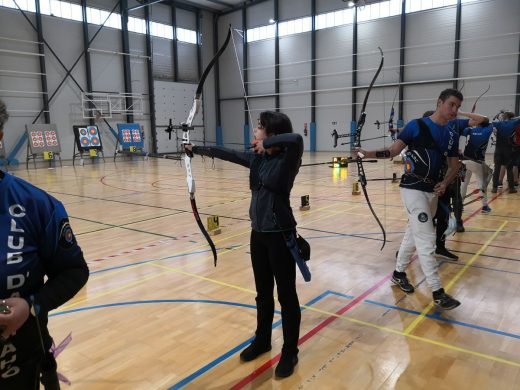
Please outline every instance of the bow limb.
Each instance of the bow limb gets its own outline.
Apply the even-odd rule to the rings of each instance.
[[[395,142],[396,140],[396,132],[394,129],[394,124],[395,108],[394,110],[395,103],[397,96],[398,91],[399,93],[399,87],[398,87],[394,95],[394,96],[391,109],[390,114],[388,121],[388,131],[390,132],[392,141]]]
[[[355,138],[354,147],[359,148],[361,147],[361,132],[365,123],[366,115],[366,107],[371,90],[384,64],[384,55],[382,50],[379,46],[379,50],[381,55],[381,60],[378,68],[367,90],[363,103],[360,116],[357,124]],[[373,216],[376,220],[382,231],[383,237],[383,243],[381,249],[382,250],[386,243],[386,232],[382,224],[376,214],[371,204],[366,187],[367,182],[363,165],[363,155],[359,152],[356,160],[358,171],[358,179],[362,187],[365,198]]]
[[[477,103],[481,97],[485,95],[490,89],[491,85],[489,84],[487,89],[480,95],[479,95],[475,101],[471,111],[471,113],[473,113],[475,112]]]
[[[192,124],[195,117],[199,111],[201,106],[201,99],[204,83],[211,70],[218,59],[222,54],[230,41],[232,30],[230,26],[225,41],[205,69],[198,83],[193,103],[187,119],[181,126],[183,133],[182,144],[190,144],[190,139],[189,132],[193,129]],[[193,214],[198,226],[211,248],[214,260],[215,267],[217,263],[217,252],[214,244],[203,224],[198,211],[195,198],[195,182],[192,174],[191,161],[194,153],[186,151],[184,158],[184,160],[187,176],[187,183]]]

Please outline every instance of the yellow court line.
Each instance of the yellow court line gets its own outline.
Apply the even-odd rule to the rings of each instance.
[[[150,262],[166,260],[167,259],[174,257],[191,254],[195,250],[199,249],[206,248],[208,244],[206,242],[202,242],[195,246],[190,247],[187,249],[165,256],[155,259],[151,259]],[[147,263],[144,264],[139,264],[104,273],[91,279],[91,281],[96,280],[96,281],[111,277],[120,273],[123,273],[136,268],[132,268],[149,264]],[[227,236],[219,240],[214,241],[216,245],[231,239],[242,235],[249,234],[251,230],[249,228],[241,232],[233,235]],[[315,220],[309,221],[304,224],[299,225],[304,226],[309,224],[342,212],[347,212],[358,206],[353,206],[346,209],[326,216]],[[328,208],[334,207],[337,205],[329,205],[313,210],[312,212],[322,211]],[[202,259],[205,261],[213,256],[212,255],[204,259]],[[226,253],[228,252],[220,252],[220,254]]]
[[[163,273],[152,275],[143,279],[126,284],[117,288],[74,301],[67,305],[62,306],[54,312],[58,313],[61,311],[69,309],[90,301],[133,287],[165,274],[164,271]],[[219,284],[224,283],[198,275],[189,273],[179,268],[168,268],[172,271],[186,275],[195,277]],[[156,262],[170,258],[173,255],[169,255],[143,264],[138,264],[138,266],[151,265],[156,265]],[[222,255],[234,251],[249,245],[249,242],[236,247],[219,252]],[[111,277],[115,274],[126,271],[132,267],[127,267],[123,269],[115,272],[117,273],[108,273],[96,279],[97,281],[105,277]],[[230,237],[230,238],[249,233],[250,229]],[[206,261],[213,258],[213,255],[205,257],[204,261]],[[344,210],[331,214],[333,215],[349,210]],[[313,220],[306,223],[307,224],[317,221]],[[244,288],[236,286],[239,290]],[[357,207],[356,205],[351,208]],[[328,208],[333,206],[327,206]],[[189,264],[193,266],[193,263]],[[233,287],[230,284],[229,287]],[[323,217],[319,219],[326,218]],[[183,252],[186,253],[190,252]]]
[[[481,247],[464,266],[447,285],[445,288],[446,292],[457,282],[466,271],[473,263],[486,249],[492,241],[496,238],[503,228],[507,225],[508,221],[506,219],[501,225],[498,229]],[[404,333],[409,335],[419,324],[425,318],[426,314],[430,311],[434,304],[431,301],[429,304],[421,313],[406,329]]]
[[[150,265],[164,269],[169,270],[167,271],[178,273],[183,275],[188,276],[205,281],[209,281],[209,282],[223,286],[232,288],[241,291],[251,294],[256,294],[257,291],[246,288],[217,280],[215,279],[209,278],[196,274],[185,271],[179,268],[175,268],[160,264],[155,263],[151,263]],[[242,247],[249,245],[249,243],[241,246]],[[239,249],[238,247],[233,249]]]
[[[410,334],[405,331],[401,331],[350,317],[319,309],[313,306],[301,305],[304,309],[348,321],[355,324],[365,326],[389,333],[405,337],[437,346],[443,348],[458,352],[464,353],[488,360],[506,364],[516,367],[520,367],[520,362],[510,360],[464,348],[438,341]],[[184,271],[180,269],[153,263],[151,265],[167,270],[166,272],[175,272],[187,276],[195,277],[195,278],[238,290],[244,292],[255,295],[256,291],[202,276]]]
[[[482,353],[465,348],[426,338],[406,333],[406,331],[402,331],[378,325],[373,323],[360,320],[345,316],[308,306],[302,306],[311,311],[339,318],[356,324],[365,326],[393,334],[402,336],[427,343],[458,352],[460,352],[475,356],[488,360],[506,364],[516,367],[520,367],[520,362],[514,361],[483,353]]]
[[[62,311],[70,309],[88,301],[91,301],[111,294],[117,292],[136,286],[145,282],[163,275],[169,274],[173,271],[180,273],[186,272],[179,269],[170,268],[170,271],[166,271],[158,274],[151,275],[142,279],[128,283],[113,289],[111,289],[102,293],[96,294],[93,296],[83,298],[79,300],[63,306],[52,312],[58,313]],[[234,248],[226,250],[220,253],[223,254],[236,250],[250,244],[248,243]],[[161,259],[157,259],[152,262],[143,264],[144,265],[155,265],[155,262]]]
[[[422,337],[410,334],[406,331],[401,331],[364,321],[327,311],[311,306],[301,305],[307,310],[339,318],[356,324],[365,326],[389,333],[402,336],[419,341],[434,345],[454,351],[464,353],[485,359],[491,361],[502,363],[516,367],[520,367],[520,362],[518,362],[483,353]],[[202,276],[184,271],[180,268],[176,268],[154,263],[147,264],[160,268],[165,269],[165,272],[155,275],[150,276],[144,280],[140,280],[121,287],[116,290],[112,290],[92,298],[93,299],[108,295],[114,292],[119,291],[151,279],[158,276],[174,272],[177,273],[231,288],[254,295],[256,291]],[[494,238],[500,232],[498,231],[486,243],[470,262],[474,261],[477,257]],[[57,312],[63,311],[78,305],[80,301],[70,305],[61,307]],[[221,253],[227,253],[249,245],[244,244],[239,247],[227,250]],[[500,229],[501,229],[508,223],[505,220]],[[455,278],[449,286],[455,283]],[[464,268],[468,269],[469,265]]]

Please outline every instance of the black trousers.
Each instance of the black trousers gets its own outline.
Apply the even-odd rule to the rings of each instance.
[[[494,153],[494,163],[493,182],[492,187],[497,189],[500,175],[501,166],[506,166],[508,184],[509,188],[514,188],[515,181],[512,170],[513,164],[513,150],[511,146],[497,146]]]
[[[447,188],[444,194],[438,198],[438,207],[434,218],[436,226],[436,246],[440,248],[445,248],[445,241],[446,237],[443,234],[447,228],[449,223],[449,219],[450,207],[452,207],[457,223],[462,223],[462,218],[463,200],[460,193],[460,189],[461,183],[460,178],[456,178]]]
[[[286,245],[285,240],[281,232],[267,233],[252,231],[250,243],[251,247],[251,258],[257,294],[256,300],[257,306],[257,319],[256,340],[271,344],[272,325],[275,306],[273,293],[275,280],[276,281],[278,300],[281,307],[283,334],[284,341],[282,352],[294,354],[298,353],[298,344],[301,316],[300,306],[296,289],[296,263]]]

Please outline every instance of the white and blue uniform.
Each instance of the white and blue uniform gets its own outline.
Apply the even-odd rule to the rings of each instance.
[[[468,126],[469,120],[456,119],[443,126],[436,124],[429,118],[421,118],[426,127],[420,125],[419,120],[414,120],[408,123],[398,137],[402,141],[409,147],[404,161],[405,171],[401,179],[400,190],[402,200],[408,214],[408,224],[398,254],[396,271],[404,272],[409,264],[412,254],[417,250],[420,263],[428,284],[433,291],[439,290],[442,286],[437,269],[437,262],[435,257],[436,233],[432,221],[437,209],[438,198],[433,191],[435,185],[443,179],[446,157],[458,157],[458,128],[464,128]]]
[[[26,388],[27,381],[38,372],[43,353],[41,344],[44,343],[47,350],[52,342],[47,329],[47,313],[72,298],[88,280],[88,269],[81,250],[77,243],[69,223],[67,214],[62,204],[42,190],[21,179],[8,174],[0,173],[0,300],[12,297],[21,297],[33,302],[35,310],[38,314],[41,331],[41,336],[34,317],[30,316],[14,335],[7,338],[0,354],[0,388]]]
[[[493,125],[484,127],[469,127],[464,130],[462,136],[467,137],[467,142],[463,154],[464,158],[463,162],[466,167],[466,173],[464,181],[461,186],[461,195],[463,199],[466,196],[468,187],[472,174],[475,173],[477,180],[477,185],[482,197],[482,206],[488,206],[487,192],[487,188],[492,178],[492,174],[493,170],[485,163],[485,155],[489,140],[493,131]]]

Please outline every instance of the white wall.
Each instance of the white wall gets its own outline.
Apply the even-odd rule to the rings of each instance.
[[[492,117],[500,108],[513,109],[515,101],[520,31],[520,2],[516,0],[483,0],[462,5],[459,78],[467,78],[463,91],[465,98],[462,110],[470,110],[477,96],[491,84],[491,90],[479,103],[477,111]],[[452,87],[453,61],[455,46],[456,6],[406,14],[404,102],[403,114],[398,112],[398,102],[395,102],[395,120],[400,114],[405,121],[421,116],[424,111],[435,108],[436,99],[442,89]],[[341,133],[349,133],[352,119],[352,69],[353,25],[317,30],[316,35],[316,103],[317,151],[333,151],[330,133],[335,128]],[[357,118],[366,90],[380,61],[378,46],[383,49],[385,60],[384,67],[375,84],[390,86],[373,89],[367,105],[367,117],[363,138],[369,138],[382,135],[384,129],[377,129],[373,123],[377,120],[383,122],[388,120],[399,77],[401,15],[358,23],[357,97],[356,114]],[[295,131],[302,132],[303,124],[310,122],[310,103],[311,47],[310,32],[280,38],[280,110],[288,114],[293,122]],[[273,109],[275,87],[274,74],[275,40],[268,39],[248,44],[248,70],[250,105],[256,119],[259,110]],[[223,123],[228,123],[224,130],[224,139],[242,139],[242,104],[235,104],[228,100],[220,105]],[[283,21],[310,15],[310,0],[279,0],[279,20]],[[273,2],[267,1],[247,8],[248,29],[266,24],[268,19],[274,15]],[[236,67],[221,67],[221,97],[231,99],[243,96],[240,86],[235,81]],[[316,2],[318,14],[345,8],[346,4],[341,0],[321,0]],[[241,25],[241,10],[219,18],[220,29],[231,21]],[[364,142],[367,148],[382,146],[387,139]]]

